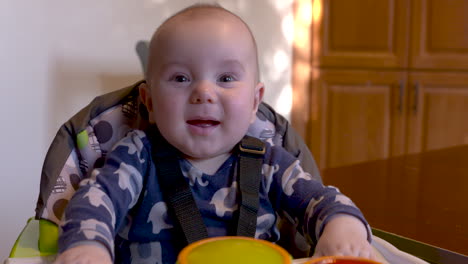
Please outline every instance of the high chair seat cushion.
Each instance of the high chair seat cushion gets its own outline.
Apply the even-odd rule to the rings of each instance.
[[[45,219],[58,224],[69,200],[78,187],[80,181],[88,176],[90,171],[94,168],[102,165],[105,155],[109,149],[129,131],[136,128],[141,129],[147,125],[146,110],[140,104],[138,96],[138,86],[144,82],[140,81],[133,85],[96,98],[86,107],[81,110],[60,128],[50,147],[44,162],[42,171],[40,191],[36,208],[36,219]]]
[[[57,249],[58,229],[56,225],[46,220],[37,220],[30,218],[20,234],[12,249],[10,253],[10,258],[21,258],[42,257],[55,255],[57,253]],[[42,243],[38,243],[41,236],[42,240]],[[40,233],[46,234],[47,235],[40,236]]]

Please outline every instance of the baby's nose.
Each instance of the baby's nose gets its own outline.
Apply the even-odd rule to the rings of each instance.
[[[214,89],[213,84],[207,81],[200,81],[195,84],[195,85],[194,89],[190,98],[190,102],[193,104],[214,103],[216,102],[216,94]]]

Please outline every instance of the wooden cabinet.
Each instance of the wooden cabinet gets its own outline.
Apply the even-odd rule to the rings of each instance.
[[[318,112],[317,118],[310,120],[309,142],[321,168],[329,168],[378,159],[383,159],[403,154],[420,152],[468,144],[468,73],[458,72],[432,72],[356,70],[316,69],[318,78],[312,82],[312,87],[318,91],[313,109]]]
[[[320,8],[319,20],[313,21],[313,37],[319,39],[314,47],[312,65],[322,67],[352,67],[395,68],[440,69],[461,69],[468,70],[468,1],[463,0],[322,0],[313,0],[320,3],[314,6]]]
[[[405,0],[326,0],[314,5],[314,8],[320,8],[319,20],[315,20],[313,24],[313,38],[317,38],[316,44],[313,48],[314,57],[312,61],[313,66],[330,67],[371,67],[375,68],[396,67],[404,67],[407,63],[408,49],[407,51],[409,15],[409,2]]]
[[[311,145],[317,147],[312,149],[314,154],[317,158],[320,168],[337,167],[342,165],[389,157],[404,152],[403,146],[405,122],[404,117],[406,96],[403,89],[406,74],[399,72],[393,72],[358,70],[320,70],[320,77],[313,82],[313,87],[320,91],[320,97],[317,101],[320,114],[319,118],[312,121],[310,135]]]
[[[296,96],[308,96],[309,107],[305,137],[318,162],[321,169],[340,166],[399,155],[454,146],[468,143],[468,0],[314,0],[313,5],[312,36],[311,83],[308,93]]]
[[[468,1],[464,0],[411,0],[412,6],[411,5],[412,15],[410,37],[411,54],[409,64],[409,68],[424,69],[451,70],[468,70]]]
[[[416,72],[409,75],[409,83],[410,85],[409,98],[410,103],[407,121],[408,128],[407,133],[407,153],[415,153],[467,144],[468,144],[468,73],[442,72]]]

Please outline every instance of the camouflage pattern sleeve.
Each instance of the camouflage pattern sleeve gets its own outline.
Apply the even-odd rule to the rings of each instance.
[[[59,249],[60,253],[73,246],[87,241],[102,243],[114,257],[114,241],[115,233],[122,223],[129,209],[133,207],[138,200],[143,187],[143,178],[146,174],[150,154],[150,150],[144,132],[136,130],[131,132],[113,147],[106,157],[106,161],[103,167],[92,171],[91,177],[82,181],[77,191],[69,202],[60,225]]]
[[[268,157],[269,166],[274,167],[274,172],[270,180],[269,196],[275,210],[293,220],[299,226],[298,229],[312,244],[316,244],[317,241],[327,223],[334,215],[341,214],[346,214],[354,216],[362,221],[368,231],[368,240],[371,241],[371,231],[369,225],[360,211],[350,199],[344,195],[336,188],[332,186],[324,186],[301,168],[300,161],[282,149],[277,147],[272,147],[271,157]]]

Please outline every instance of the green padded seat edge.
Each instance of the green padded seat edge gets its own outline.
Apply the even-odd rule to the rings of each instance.
[[[58,227],[53,223],[46,220],[37,220],[32,217],[28,219],[28,220],[26,225],[21,232],[13,246],[9,256],[11,258],[23,258],[40,257],[54,255],[57,253]]]
[[[56,254],[58,250],[58,239],[59,235],[58,226],[54,223],[50,221],[42,219],[40,220],[39,221],[39,250],[43,255],[47,255]]]

